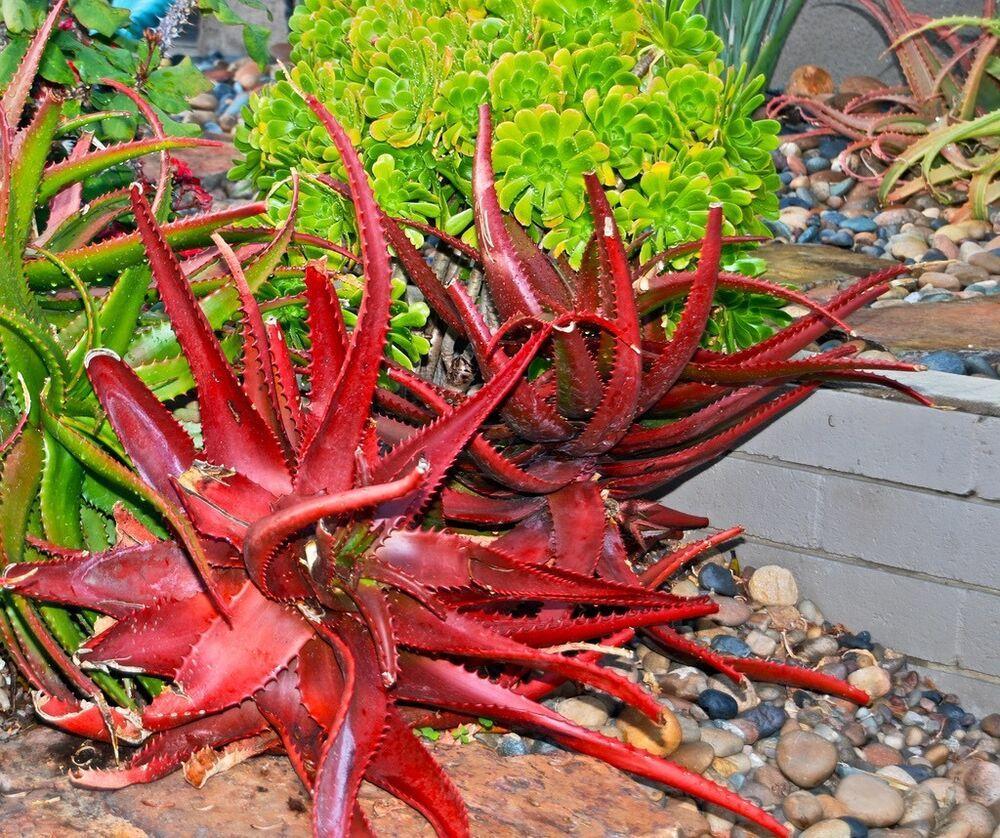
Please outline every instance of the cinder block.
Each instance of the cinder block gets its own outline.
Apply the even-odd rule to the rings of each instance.
[[[959,663],[962,668],[1000,676],[1000,596],[978,591],[969,591],[958,618],[959,633],[958,635]],[[998,702],[994,710],[1000,711],[1000,692],[997,693]]]
[[[738,449],[748,454],[961,495],[976,493],[1000,494],[1000,469],[994,452],[1000,435],[1000,419],[955,411],[933,410],[909,403],[836,390],[822,390],[747,441]],[[992,462],[992,468],[981,468],[984,460]]]
[[[819,502],[818,541],[824,552],[864,559],[882,565],[927,573],[936,576],[991,587],[1000,587],[1000,574],[997,569],[996,537],[1000,530],[1000,505],[977,503],[953,497],[903,489],[894,485],[882,485],[829,474],[824,482]]]
[[[817,505],[821,498],[824,476],[800,470],[789,469],[781,464],[744,460],[728,456],[669,492],[663,499],[664,504],[689,512],[709,517],[713,526],[722,528],[738,524],[746,526],[749,533],[768,540],[800,546],[819,546],[816,533]]]

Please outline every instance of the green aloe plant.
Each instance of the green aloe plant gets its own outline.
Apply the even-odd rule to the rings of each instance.
[[[710,28],[722,38],[724,45],[723,57],[727,64],[734,67],[747,66],[752,76],[762,75],[766,83],[770,82],[784,44],[806,0],[701,0],[700,9],[708,20]]]
[[[378,198],[390,214],[432,225],[469,242],[476,240],[470,209],[472,153],[477,105],[490,103],[498,124],[495,155],[500,201],[552,253],[579,265],[591,227],[582,174],[594,170],[609,191],[619,222],[630,235],[648,232],[645,247],[650,253],[702,234],[708,201],[723,201],[730,232],[765,234],[760,218],[776,214],[778,181],[768,153],[777,146],[777,122],[752,119],[762,101],[761,80],[724,67],[721,41],[696,11],[697,0],[575,0],[420,0],[304,0],[291,19],[292,63],[276,84],[253,97],[235,141],[244,156],[231,176],[253,178],[262,191],[271,193],[271,208],[279,217],[287,200],[286,178],[293,167],[303,171],[301,224],[310,232],[334,240],[354,237],[352,213],[342,200],[319,189],[308,176],[345,174],[330,142],[296,91],[314,94],[330,108],[358,144]],[[694,227],[689,214],[658,208],[667,195],[696,210]],[[385,153],[396,160],[390,172]]]
[[[146,251],[132,226],[128,189],[108,188],[107,172],[147,154],[160,154],[161,174],[148,192],[167,242],[182,250],[197,248],[200,254],[185,266],[208,321],[219,328],[234,319],[239,301],[236,289],[222,281],[212,237],[222,232],[236,245],[250,286],[258,288],[282,258],[293,235],[290,223],[279,230],[232,227],[262,213],[263,204],[255,203],[216,213],[169,221],[171,185],[166,151],[208,143],[204,140],[168,136],[154,109],[133,91],[109,78],[101,87],[125,96],[146,121],[145,138],[96,148],[88,128],[107,113],[99,111],[82,121],[67,91],[39,81],[46,45],[65,14],[65,0],[59,0],[36,32],[0,98],[0,438],[4,439],[0,494],[0,554],[13,563],[34,557],[34,538],[93,551],[107,548],[128,519],[157,532],[158,499],[87,465],[101,448],[120,458],[125,455],[106,422],[84,371],[87,357],[97,348],[130,358],[148,386],[166,399],[185,394],[192,387],[191,375],[168,324],[148,303],[155,303]],[[69,657],[93,627],[93,614],[46,605],[37,607],[7,592],[0,594],[0,633],[9,650],[27,646],[39,650],[56,672],[74,672]],[[85,677],[72,675],[75,688],[99,703],[106,696],[128,707],[134,683],[97,672]],[[238,335],[229,333],[224,340],[235,350]]]

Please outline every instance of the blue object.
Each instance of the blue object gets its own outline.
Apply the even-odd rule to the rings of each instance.
[[[142,37],[143,31],[148,28],[155,29],[173,4],[173,0],[112,0],[112,6],[116,8],[127,9],[130,13],[131,18],[126,30],[130,35],[136,38]]]
[[[821,236],[820,228],[814,225],[808,225],[800,235],[797,241],[800,243],[806,244],[816,242]]]
[[[846,218],[841,221],[840,226],[854,232],[874,232],[879,228],[872,218],[865,216],[858,216],[856,217]]]
[[[795,207],[800,207],[808,209],[812,208],[815,202],[809,203],[804,200],[796,194],[792,194],[780,198],[779,203],[780,208]]]
[[[760,738],[766,738],[778,733],[788,717],[783,708],[770,704],[762,703],[742,714],[742,718],[750,722],[757,728]]]
[[[832,160],[837,158],[847,147],[848,141],[840,138],[831,138],[821,141],[818,147],[819,152],[822,156]]]
[[[711,641],[711,649],[722,654],[740,658],[746,658],[751,656],[752,652],[748,645],[738,637],[727,635],[718,635]]]
[[[855,185],[855,180],[852,178],[847,178],[830,186],[830,195],[841,197]]]
[[[698,578],[700,587],[706,590],[712,591],[723,596],[732,597],[737,594],[736,584],[731,571],[720,565],[712,563],[708,563],[701,568]]]
[[[931,353],[925,356],[921,361],[929,369],[959,375],[964,375],[966,371],[964,359],[956,352],[945,350],[939,350]]]
[[[734,719],[738,712],[738,704],[733,697],[719,690],[709,688],[705,690],[698,696],[697,703],[711,719]]]
[[[808,172],[813,173],[829,169],[831,166],[830,160],[823,156],[815,156],[804,159],[805,166]]]
[[[869,631],[862,631],[855,634],[846,633],[839,638],[840,647],[852,649],[861,649],[871,651],[873,647]]]

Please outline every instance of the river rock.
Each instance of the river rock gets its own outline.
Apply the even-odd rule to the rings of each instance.
[[[904,813],[904,801],[902,795],[881,779],[862,773],[848,775],[842,780],[836,792],[836,798],[846,806],[849,814],[870,827],[884,827],[896,825]]]
[[[835,84],[829,72],[820,66],[805,64],[796,67],[790,75],[785,90],[788,95],[796,96],[811,97],[833,94],[835,90]]]
[[[997,821],[995,817],[986,807],[978,803],[969,802],[958,805],[949,815],[949,824],[961,824],[967,826],[969,838],[990,838],[997,826]]]
[[[735,627],[743,624],[748,620],[752,613],[748,604],[741,600],[723,596],[716,596],[712,598],[720,608],[717,613],[708,616],[709,620],[724,626]]]
[[[822,819],[823,815],[822,807],[818,800],[811,793],[804,791],[795,791],[782,802],[782,810],[786,818],[795,826],[800,829],[805,829],[813,825]]]
[[[749,580],[748,591],[754,600],[768,606],[794,606],[798,600],[798,588],[794,577],[791,572],[784,568],[776,565],[768,565],[757,569]]]
[[[836,766],[838,756],[836,746],[814,733],[803,731],[792,731],[781,736],[777,749],[777,764],[783,775],[801,788],[813,788],[827,779],[833,772]]]
[[[990,274],[1000,274],[1000,254],[995,251],[983,251],[970,255],[967,260],[970,265],[984,269]]]
[[[904,811],[899,823],[904,826],[911,825],[930,825],[933,821],[938,810],[938,803],[932,792],[928,789],[919,787],[909,790],[906,794],[904,800]]]
[[[847,677],[850,684],[866,692],[874,699],[881,698],[888,693],[892,685],[890,676],[885,670],[877,666],[869,666],[856,670]]]
[[[666,756],[672,754],[681,743],[682,731],[676,716],[664,707],[662,721],[657,723],[633,707],[627,707],[618,718],[616,723],[624,742],[658,756]]]
[[[984,717],[979,724],[982,731],[995,738],[1000,738],[1000,714],[996,713],[992,713]]]
[[[880,768],[888,766],[897,766],[902,764],[903,760],[902,756],[899,751],[880,742],[874,742],[862,748],[862,755],[867,762],[876,768]]]
[[[698,741],[687,743],[682,743],[670,756],[670,760],[698,774],[703,774],[712,764],[716,756],[711,745],[703,741]]]
[[[666,674],[657,677],[657,681],[663,691],[668,694],[687,701],[695,701],[702,692],[707,688],[708,680],[706,675],[693,667],[681,667]]]
[[[702,727],[701,740],[711,746],[715,755],[719,757],[730,756],[742,750],[745,743],[743,739],[734,733],[711,726]]]
[[[962,783],[971,800],[989,806],[1000,801],[1000,765],[980,759],[969,759],[961,769]]]
[[[706,689],[697,697],[697,703],[711,719],[733,719],[739,711],[738,703],[732,696],[717,689]]]
[[[851,838],[851,830],[849,825],[843,820],[837,818],[835,819],[829,819],[820,821],[802,832],[799,838]]]
[[[609,715],[604,702],[597,696],[583,696],[567,698],[560,701],[556,708],[557,712],[583,727],[594,730],[602,728],[609,721]]]

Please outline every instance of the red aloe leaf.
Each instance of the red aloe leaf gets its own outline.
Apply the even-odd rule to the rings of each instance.
[[[470,832],[467,811],[459,793],[452,782],[413,734],[411,726],[407,724],[397,710],[390,708],[387,717],[387,728],[380,747],[373,756],[365,773],[365,779],[402,800],[424,815],[441,838],[469,838]]]
[[[291,535],[322,518],[349,514],[358,510],[374,506],[411,493],[427,479],[428,469],[426,461],[422,460],[405,475],[397,480],[365,486],[330,495],[318,495],[302,498],[291,504],[281,507],[269,515],[254,520],[246,532],[243,549],[247,571],[250,577],[266,593],[270,590],[269,569],[279,547]]]
[[[448,413],[422,428],[390,451],[380,464],[375,474],[375,480],[385,480],[400,473],[420,457],[425,457],[429,465],[426,481],[418,492],[380,512],[386,517],[410,518],[422,508],[436,490],[457,457],[485,420],[517,383],[542,344],[550,335],[550,327],[543,326],[527,340],[515,356],[474,395]]]
[[[327,271],[319,265],[311,263],[306,266],[304,278],[307,307],[307,321],[311,344],[307,378],[311,384],[307,440],[311,440],[312,433],[327,410],[346,357],[347,337],[339,301],[333,288]]]
[[[442,507],[445,517],[453,520],[479,524],[496,525],[510,524],[520,521],[541,508],[543,500],[539,498],[501,497],[484,497],[480,495],[462,492],[446,487],[441,494]]]
[[[8,565],[0,581],[0,587],[32,598],[79,607],[91,607],[97,604],[101,611],[119,620],[136,610],[166,599],[183,599],[203,592],[185,556],[175,543],[163,541],[95,553],[80,551],[42,562],[27,562]],[[136,578],[144,580],[142,585],[135,585]]]
[[[626,455],[658,450],[687,443],[705,433],[726,423],[776,392],[780,388],[776,385],[768,387],[751,386],[732,391],[701,409],[668,424],[653,427],[634,425],[613,450],[614,455]]]
[[[365,279],[364,295],[342,368],[325,413],[318,423],[315,435],[303,454],[296,477],[296,484],[303,492],[340,491],[354,484],[355,455],[370,415],[372,399],[377,383],[388,325],[391,300],[391,269],[378,209],[362,165],[348,137],[338,122],[315,97],[309,96],[306,101],[334,141],[346,170],[353,201]]]
[[[303,703],[302,686],[307,681],[298,675],[300,661],[296,661],[279,674],[277,678],[253,696],[258,709],[281,740],[290,762],[305,787],[311,791],[326,731],[309,713]],[[342,700],[342,688],[327,694],[327,701],[336,702]],[[322,641],[312,640],[302,650],[308,647]],[[333,672],[338,675],[337,663],[333,661]]]
[[[484,104],[479,108],[479,124],[473,168],[472,185],[472,197],[477,235],[480,243],[485,276],[495,304],[502,317],[506,319],[524,313],[538,315],[543,311],[527,268],[513,243],[497,198],[492,165],[492,123],[489,106]]]
[[[656,358],[642,384],[643,389],[640,404],[640,414],[644,412],[661,398],[676,382],[697,348],[709,319],[718,278],[721,253],[722,207],[716,204],[710,208],[702,254],[687,301],[671,340],[665,350]]]
[[[274,388],[272,369],[268,355],[268,344],[263,319],[238,258],[232,249],[218,233],[214,233],[211,238],[223,259],[238,294],[239,304],[243,317],[243,389],[256,411],[268,424],[276,435],[280,431],[272,400]]]
[[[639,576],[641,583],[647,587],[654,588],[658,587],[665,582],[681,568],[693,561],[703,553],[740,535],[743,531],[743,527],[735,527],[722,531],[698,542],[687,544],[678,549],[665,555],[645,569]]]
[[[158,695],[143,713],[143,722],[149,729],[158,730],[175,726],[179,719],[215,712],[231,707],[270,681],[293,659],[300,649],[313,635],[313,630],[298,611],[265,598],[249,583],[245,583],[229,603],[231,611],[230,624],[217,618],[200,634],[173,677],[178,690],[168,689]],[[245,651],[240,655],[231,654],[234,647]]]
[[[81,737],[106,742],[112,741],[112,737],[108,731],[109,718],[114,731],[114,738],[132,744],[139,744],[147,734],[130,711],[119,708],[102,707],[92,701],[87,700],[79,701],[74,698],[65,699],[52,696],[41,692],[33,696],[36,713],[46,722],[68,733]]]
[[[395,597],[392,609],[399,615],[398,634],[401,645],[419,652],[476,659],[491,662],[505,662],[556,674],[599,689],[638,709],[656,721],[662,716],[662,709],[651,694],[611,670],[576,658],[546,653],[494,633],[474,619],[452,611],[444,620],[436,617],[406,597]]]
[[[170,478],[181,474],[189,468],[195,459],[195,447],[189,436],[169,412],[118,356],[108,350],[93,350],[85,359],[87,373],[98,399],[118,437],[139,473],[148,484],[165,497],[178,499]]]
[[[160,139],[166,138],[162,122],[154,109],[145,98],[133,89],[111,78],[102,78],[101,84],[110,87],[130,99],[144,118],[151,129],[155,138]],[[165,149],[159,153],[159,172],[154,192],[152,206],[155,214],[159,216],[163,207],[163,201],[169,197],[170,175],[170,157]]]
[[[849,333],[853,331],[848,325],[818,302],[805,295],[783,286],[761,279],[749,277],[734,273],[719,271],[717,287],[742,292],[764,294],[780,298],[805,307]],[[647,315],[667,301],[681,296],[691,290],[699,272],[686,271],[661,275],[648,280],[640,280],[639,287],[640,293],[637,297],[637,306],[641,315]]]
[[[731,364],[741,364],[751,360],[770,361],[789,357],[828,331],[828,325],[818,315],[807,315],[758,344],[727,356],[727,362]],[[825,309],[842,318],[862,307],[884,293],[890,280],[907,271],[906,266],[895,265],[865,277],[827,301]]]
[[[644,632],[656,643],[669,652],[694,660],[729,677],[734,683],[741,683],[746,679],[735,667],[734,662],[739,659],[720,655],[709,648],[687,638],[668,626],[647,627]]]
[[[159,601],[112,625],[90,639],[76,652],[85,666],[106,670],[111,669],[126,673],[140,672],[170,678],[176,674],[199,637],[218,619],[218,613],[209,599],[200,593],[183,600],[172,599]]]
[[[277,321],[269,320],[265,325],[269,355],[269,362],[272,369],[271,381],[273,388],[272,398],[276,409],[283,438],[287,440],[291,450],[298,450],[300,441],[300,430],[304,425],[303,413],[296,376],[290,351],[280,325]]]
[[[633,421],[638,403],[642,374],[642,362],[639,350],[639,323],[625,251],[607,199],[595,176],[587,176],[585,180],[595,227],[595,238],[600,270],[610,292],[602,301],[613,309],[610,315],[621,333],[614,345],[612,370],[600,404],[587,424],[575,439],[565,444],[564,449],[571,454],[599,454],[613,447]]]
[[[254,407],[234,375],[204,314],[197,303],[174,255],[153,218],[148,204],[138,189],[133,188],[131,198],[138,229],[146,248],[156,283],[196,382],[201,408],[201,421],[206,454],[216,464],[232,466],[261,485],[277,494],[290,489],[290,477],[278,440]]]
[[[585,575],[594,573],[603,546],[606,515],[606,510],[600,487],[595,480],[576,481],[548,496],[548,510],[552,519],[553,545],[556,564],[561,568]]]
[[[864,706],[871,702],[871,698],[868,694],[844,681],[824,673],[798,666],[751,658],[738,658],[729,661],[730,665],[740,673],[759,681],[764,681],[799,687],[840,697]]]
[[[728,450],[740,439],[773,419],[778,415],[802,401],[818,388],[818,384],[800,386],[756,409],[735,425],[718,434],[679,452],[641,461],[629,461],[621,466],[608,464],[606,470],[623,476],[609,477],[609,486],[616,493],[635,496],[646,493],[709,461]]]
[[[472,715],[485,715],[499,722],[536,729],[568,748],[600,759],[620,769],[666,785],[742,816],[783,838],[788,835],[786,828],[771,816],[734,793],[678,765],[576,725],[543,705],[512,692],[446,661],[425,659],[407,655],[399,685],[400,697],[411,702],[443,707]]]
[[[491,630],[533,646],[548,646],[579,642],[605,637],[623,629],[634,629],[707,616],[717,611],[717,605],[705,598],[678,600],[678,604],[659,608],[630,609],[627,613],[593,617],[574,617],[543,619],[535,618],[501,618],[490,620],[489,625]]]
[[[148,783],[163,777],[177,768],[187,759],[201,749],[216,747],[253,736],[267,729],[267,723],[252,702],[247,701],[224,712],[207,718],[195,720],[164,732],[155,734],[132,758],[126,766],[109,770],[81,770],[71,776],[74,784],[87,788],[108,790],[121,788],[138,783]]]
[[[338,727],[324,745],[316,778],[314,792],[313,827],[316,835],[347,836],[357,824],[357,794],[369,764],[379,750],[387,732],[389,705],[388,697],[378,674],[378,665],[369,641],[364,636],[359,624],[350,615],[340,615],[335,626],[323,636],[338,636],[339,645],[335,648],[344,674],[346,711]]]
[[[736,442],[780,413],[799,403],[818,389],[818,384],[802,385],[751,411],[738,422],[702,441],[663,455],[640,459],[610,461],[602,466],[602,473],[609,478],[640,476],[685,467],[690,468],[731,449]]]

